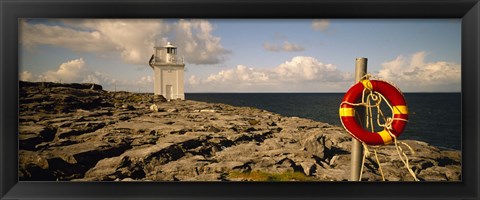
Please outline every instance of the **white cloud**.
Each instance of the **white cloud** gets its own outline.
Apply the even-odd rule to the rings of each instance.
[[[101,84],[101,82],[97,76],[90,74],[91,75],[86,75],[88,76],[84,79],[83,80],[82,82],[85,83],[90,83]]]
[[[156,40],[167,34],[170,28],[168,24],[161,20],[138,20],[134,19],[122,20],[103,19],[99,20],[85,20],[80,23],[79,26],[89,28],[89,29],[98,31],[105,39],[105,41],[110,41],[114,46],[116,51],[119,51],[123,60],[128,63],[133,64],[145,64],[152,53]],[[74,21],[69,23],[75,23]]]
[[[174,24],[175,30],[175,44],[179,47],[179,51],[181,51],[185,57],[186,62],[197,64],[215,64],[223,62],[225,58],[224,55],[231,53],[222,47],[221,42],[221,38],[213,35],[212,34],[214,28],[211,23],[206,20],[180,20]]]
[[[33,79],[32,80],[33,76],[32,73],[28,71],[22,71],[20,74],[19,79],[23,81],[32,81]]]
[[[70,49],[74,51],[82,51],[97,52],[115,50],[115,44],[107,37],[96,30],[86,31],[81,31],[66,27],[56,25],[34,24],[30,24],[24,21],[20,21],[20,36],[19,38],[20,42],[28,48],[31,48],[37,45],[49,45],[58,46]]]
[[[297,56],[290,61],[285,62],[273,70],[279,75],[282,80],[292,80],[290,81],[307,80],[325,81],[332,82],[338,82],[347,80],[351,78],[350,75],[337,70],[336,66],[332,64],[325,64],[319,61],[312,57]]]
[[[86,66],[86,63],[82,57],[77,59],[71,60],[60,64],[57,70],[53,70],[44,72],[45,73],[35,75],[28,71],[23,71],[20,75],[20,80],[28,81],[43,82],[52,82],[75,83],[94,83],[104,85],[108,85],[115,84],[117,81],[114,79],[103,73],[95,71],[95,72]]]
[[[305,48],[297,44],[288,42],[289,41],[285,41],[283,45],[279,45],[267,43],[266,44],[265,42],[263,46],[265,50],[275,52],[284,51],[291,52],[295,52],[304,51],[305,49]]]
[[[242,65],[238,65],[236,68],[228,70],[222,70],[217,74],[211,75],[206,79],[205,83],[231,83],[235,82],[235,83],[251,85],[255,83],[259,83],[260,84],[265,83],[269,81],[272,74],[268,75],[269,71],[267,70],[256,69]]]
[[[326,32],[327,31],[330,25],[330,21],[326,19],[316,19],[312,20],[312,25],[311,23],[312,29],[319,31],[324,32]]]
[[[337,67],[331,64],[325,64],[311,57],[298,56],[274,68],[262,68],[248,67],[243,65],[239,65],[232,69],[223,70],[215,74],[210,75],[204,79],[192,75],[189,79],[188,86],[192,92],[200,91],[235,92],[273,92],[290,91],[297,92],[320,91],[335,91],[341,89],[347,89],[350,84],[351,86],[352,76],[350,73],[339,71]]]
[[[20,74],[20,80],[36,82],[51,82],[74,83],[93,83],[101,85],[104,90],[117,91],[144,92],[151,92],[153,89],[153,77],[149,75],[143,76],[138,79],[133,78],[129,80],[117,80],[108,75],[108,74],[97,71],[92,71],[82,57],[77,59],[71,60],[60,64],[57,70],[48,71],[41,74],[35,75],[28,71],[22,71]]]
[[[99,19],[75,20],[54,20],[61,25],[31,24],[23,20],[21,21],[20,38],[21,43],[29,49],[38,45],[49,45],[63,47],[74,51],[93,52],[102,55],[119,55],[125,63],[142,65],[146,65],[155,45],[164,45],[168,39],[179,47],[179,53],[184,54],[187,62],[194,64],[216,64],[221,62],[225,59],[224,56],[230,52],[223,48],[220,42],[221,38],[213,35],[213,26],[206,20],[181,20],[176,23],[168,23],[162,20],[143,19],[139,20],[135,19]],[[168,37],[175,34],[173,39]]]
[[[83,59],[79,58],[80,59],[71,60],[61,64],[58,69],[59,70],[53,71],[48,71],[41,75],[39,76],[40,80],[50,82],[79,82],[79,78],[83,78],[86,74],[85,63]]]
[[[147,85],[147,84],[149,85],[153,83],[153,77],[149,75],[145,76],[144,76],[140,78],[141,79],[137,81],[137,84],[142,85]]]
[[[105,87],[109,87],[119,82],[115,79],[104,73],[100,72],[97,71],[93,72],[90,70],[88,70],[87,73],[88,75],[85,76],[81,82],[86,83],[94,83],[99,84]]]
[[[458,92],[461,88],[461,66],[456,63],[443,61],[429,62],[425,62],[426,53],[422,51],[413,54],[408,57],[401,55],[393,60],[386,62],[382,64],[382,69],[378,71],[378,76],[389,81],[395,82],[402,90],[409,91],[419,91],[423,92],[426,91],[433,92],[440,91],[444,92],[453,91]]]
[[[201,83],[201,79],[194,75],[191,75],[189,79],[188,80],[188,84],[193,85],[199,85]]]

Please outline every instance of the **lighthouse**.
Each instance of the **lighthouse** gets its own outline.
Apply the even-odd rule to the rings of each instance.
[[[184,89],[184,69],[185,65],[182,57],[181,59],[177,58],[177,48],[168,41],[167,45],[160,47],[154,47],[154,53],[150,59],[149,64],[154,72],[154,95],[161,95],[168,100],[177,99],[185,100]]]

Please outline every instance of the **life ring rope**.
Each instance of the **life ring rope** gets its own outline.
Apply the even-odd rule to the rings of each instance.
[[[340,106],[343,104],[347,104],[353,106],[362,106],[367,108],[367,116],[366,127],[370,127],[372,132],[374,132],[373,119],[373,113],[372,108],[377,108],[377,125],[384,128],[384,131],[378,132],[381,136],[385,136],[386,132],[393,138],[397,136],[391,133],[392,128],[392,124],[394,120],[398,120],[408,122],[408,120],[401,118],[390,117],[386,117],[381,110],[380,107],[382,100],[387,104],[393,114],[401,113],[405,113],[403,106],[392,106],[385,98],[382,94],[373,91],[367,95],[366,99],[368,100],[364,101],[365,97],[362,97],[362,103],[354,103],[343,101]],[[340,108],[340,117],[345,116],[354,116],[356,111],[352,108]],[[391,139],[383,137],[385,143],[388,143]],[[370,99],[376,102],[372,106]],[[342,124],[346,130],[347,129],[344,123]],[[379,122],[382,118],[384,122]],[[357,139],[355,135],[351,134],[353,136]]]
[[[369,145],[349,131],[343,122],[342,116],[348,116],[355,117],[355,108],[343,108],[342,105],[346,104],[352,107],[358,106],[362,106],[366,108],[366,128],[370,128],[372,133],[374,132],[373,113],[372,108],[376,108],[377,112],[377,125],[384,128],[384,131],[377,132],[385,143],[386,144],[393,142],[401,161],[402,161],[410,174],[411,174],[415,181],[419,181],[409,164],[409,158],[399,143],[402,144],[408,148],[412,154],[415,154],[414,150],[406,143],[397,141],[397,136],[390,131],[393,130],[392,124],[395,120],[400,121],[408,122],[408,120],[403,118],[393,117],[396,115],[409,114],[406,105],[391,105],[389,101],[380,93],[373,90],[373,86],[370,80],[379,80],[389,84],[399,91],[401,90],[394,84],[376,77],[370,74],[367,74],[360,79],[364,88],[362,92],[361,102],[357,103],[342,101],[340,105],[340,119],[344,128],[356,139],[362,143],[364,151],[360,172],[359,181],[361,181],[366,157],[369,156],[370,152],[368,147]],[[385,181],[385,179],[377,153],[376,149],[380,147],[377,145],[370,145],[375,148],[373,150],[377,164],[378,164],[380,173],[382,177],[383,181]],[[385,102],[388,106],[393,116],[391,117],[386,117],[380,108],[381,102]],[[400,93],[404,99],[404,95],[400,92]],[[383,123],[379,120],[383,119]],[[374,104],[371,104],[373,100]]]
[[[408,120],[401,118],[397,118],[393,117],[393,118],[384,116],[383,113],[380,108],[381,100],[385,100],[385,102],[388,106],[393,114],[400,114],[407,113],[406,108],[407,110],[406,106],[392,106],[386,99],[383,95],[377,92],[373,91],[367,97],[367,99],[370,98],[374,101],[377,101],[374,105],[370,104],[370,101],[367,100],[367,103],[363,102],[359,103],[353,103],[345,101],[344,101],[340,104],[347,104],[353,106],[363,106],[367,108],[368,108],[368,110],[367,117],[371,120],[373,119],[372,112],[372,108],[377,108],[377,122],[378,126],[386,128],[391,130],[391,124],[394,120],[398,120],[408,122]],[[341,108],[343,113],[341,113],[341,116],[354,115],[354,109],[349,109]],[[378,120],[382,119],[378,116],[382,116],[385,122],[383,124]],[[367,125],[365,126],[369,127],[369,124],[373,124],[372,121],[367,121]],[[374,132],[373,127],[372,125],[372,132]],[[382,98],[378,98],[379,95]],[[346,128],[345,126],[344,124],[344,128]],[[364,97],[361,98],[364,99]]]

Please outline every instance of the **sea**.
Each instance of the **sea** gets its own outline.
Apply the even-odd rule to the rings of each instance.
[[[404,131],[398,139],[409,139],[423,141],[428,143],[433,146],[457,150],[461,150],[462,133],[461,128],[461,93],[404,93],[409,111],[409,121]],[[338,111],[344,93],[186,93],[186,99],[206,102],[221,103],[238,106],[254,107],[276,113],[285,116],[306,118],[321,122],[325,122],[333,125],[342,126],[339,116]]]

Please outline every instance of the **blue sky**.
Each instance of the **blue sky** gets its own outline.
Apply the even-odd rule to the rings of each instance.
[[[459,92],[461,88],[461,19],[240,19],[103,19],[66,20],[58,19],[21,20],[20,33],[20,79],[32,81],[79,82],[93,82],[103,85],[106,90],[122,90],[148,92],[153,92],[152,71],[147,64],[155,45],[163,45],[168,41],[176,45],[186,62],[185,85],[186,92],[344,92],[353,84],[354,60],[358,57],[368,57],[368,71],[375,76],[393,82],[406,92]]]

